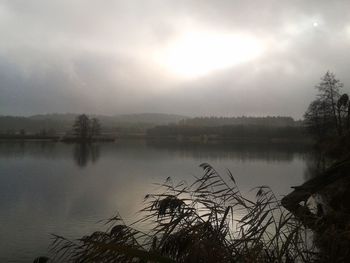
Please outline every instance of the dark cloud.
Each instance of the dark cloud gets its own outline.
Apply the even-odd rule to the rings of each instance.
[[[349,69],[350,21],[347,17],[350,1],[282,1],[278,0],[260,1],[234,1],[188,0],[170,1],[160,0],[138,1],[105,0],[101,1],[65,0],[56,1],[36,0],[31,1],[15,0],[0,0],[0,114],[17,114],[24,115],[47,112],[89,112],[109,114],[140,112],[162,112],[192,115],[290,115],[299,119],[316,92],[314,86],[328,69],[334,71],[347,88],[350,84]],[[244,32],[264,42],[265,48],[261,56],[253,60],[191,79],[183,79],[171,74],[154,61],[154,54],[169,44],[184,31],[198,29],[219,32]]]

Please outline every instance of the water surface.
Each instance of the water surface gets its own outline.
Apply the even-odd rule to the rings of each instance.
[[[77,238],[92,231],[105,228],[99,221],[113,216],[118,212],[129,222],[135,218],[135,213],[140,209],[144,195],[157,188],[153,183],[163,182],[169,176],[176,180],[192,181],[193,176],[199,176],[203,173],[199,166],[203,162],[211,163],[220,173],[225,174],[227,169],[231,171],[242,191],[252,196],[251,188],[262,185],[269,185],[278,196],[287,194],[291,187],[302,183],[308,170],[308,151],[302,147],[287,145],[187,145],[156,143],[124,142],[95,144],[89,146],[71,144],[34,142],[0,142],[0,262],[31,262],[36,256],[47,255],[47,248],[50,242],[50,232],[68,237]]]

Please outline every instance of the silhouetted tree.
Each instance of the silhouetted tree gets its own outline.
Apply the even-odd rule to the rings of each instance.
[[[101,126],[99,120],[96,118],[92,118],[91,123],[91,127],[90,132],[92,137],[95,137],[100,135],[101,131]]]
[[[349,112],[348,107],[349,100],[347,94],[340,95],[340,90],[343,86],[340,80],[336,79],[335,74],[328,71],[321,79],[321,81],[316,87],[319,92],[317,99],[312,102],[304,115],[306,124],[314,134],[322,137],[327,136],[331,136],[335,134],[342,135],[344,126],[343,124]]]
[[[76,137],[80,140],[85,141],[89,139],[90,135],[91,122],[88,116],[84,114],[80,115],[76,118],[74,123],[73,126],[73,132]]]
[[[328,107],[331,114],[333,120],[333,124],[337,130],[338,134],[341,134],[340,125],[338,120],[336,106],[337,108],[337,102],[340,97],[340,90],[343,86],[343,83],[340,82],[340,80],[336,79],[335,74],[328,71],[326,73],[321,80],[321,82],[316,86],[319,91],[318,97]]]
[[[328,106],[326,102],[319,100],[321,99],[317,99],[310,103],[310,104],[307,110],[304,115],[306,125],[311,133],[315,135],[317,135],[318,138],[322,138],[329,134],[332,129],[331,128],[332,120],[332,116]]]
[[[343,94],[339,99],[337,102],[337,113],[339,129],[341,134],[342,134],[344,129],[348,129],[349,124],[348,123],[349,119],[348,112],[350,106],[349,101],[349,97],[347,94]],[[347,125],[344,124],[347,122]]]

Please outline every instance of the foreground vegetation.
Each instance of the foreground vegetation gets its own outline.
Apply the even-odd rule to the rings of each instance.
[[[129,225],[125,224],[119,215],[111,219],[107,223],[109,227],[106,232],[96,232],[77,240],[68,240],[64,237],[56,236],[52,245],[52,261],[57,262],[311,262],[317,260],[316,249],[311,241],[312,235],[296,217],[281,206],[279,201],[268,187],[263,186],[255,189],[255,198],[250,199],[242,195],[230,171],[224,179],[214,168],[207,164],[201,164],[205,174],[189,185],[185,182],[174,184],[170,178],[162,186],[162,191],[155,194],[150,194],[145,197],[145,207],[140,213],[141,219]],[[143,228],[149,231],[139,231]]]

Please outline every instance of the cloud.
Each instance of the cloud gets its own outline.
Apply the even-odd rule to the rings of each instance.
[[[106,0],[100,1],[66,0],[54,1],[34,0],[30,1],[10,0],[0,0],[0,7],[0,104],[0,113],[24,115],[47,112],[89,112],[111,114],[134,112],[168,112],[192,115],[290,115],[299,119],[316,92],[314,86],[328,69],[334,71],[348,88],[350,81],[347,71],[349,64],[348,50],[350,42],[347,12],[350,7],[349,1],[248,1],[179,0],[119,1]],[[265,52],[259,58],[234,66],[214,71],[195,79],[182,79],[172,74],[156,62],[153,55],[172,43],[180,34],[190,31],[202,30],[250,34],[265,44]]]

